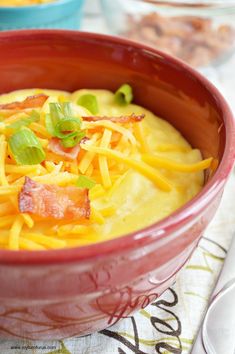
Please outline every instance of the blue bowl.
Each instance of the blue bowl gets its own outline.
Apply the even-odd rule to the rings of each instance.
[[[83,9],[84,0],[55,0],[57,1],[45,4],[16,7],[17,6],[9,7],[0,7],[0,31],[5,30],[38,28],[69,29],[77,29],[80,27]]]

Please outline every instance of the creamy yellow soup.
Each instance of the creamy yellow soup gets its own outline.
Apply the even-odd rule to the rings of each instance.
[[[24,6],[35,5],[48,3],[56,1],[57,0],[0,0],[0,6],[5,6],[3,7],[10,6]]]
[[[174,127],[145,108],[132,103],[124,105],[117,102],[114,93],[106,90],[79,90],[71,94],[67,92],[37,89],[17,91],[0,96],[0,155],[0,247],[10,249],[42,250],[46,249],[79,246],[107,240],[141,229],[166,217],[193,198],[202,188],[204,181],[204,169],[209,168],[211,164],[211,159],[203,160],[200,151],[192,147]],[[50,185],[59,186],[61,194],[70,186],[82,186],[77,183],[79,176],[85,176],[85,183],[90,183],[88,195],[90,205],[89,216],[84,218],[61,218],[51,212],[50,217],[44,217],[39,211],[35,212],[20,204],[19,200],[24,199],[23,187],[26,175],[41,186]],[[79,141],[79,153],[75,158],[69,159],[51,150],[52,141],[60,142],[60,149],[63,141],[53,137],[47,126],[46,119],[51,119],[50,103],[62,104],[70,102],[74,119],[79,119],[81,123],[80,128],[85,138]],[[23,129],[35,135],[45,156],[40,163],[32,164],[19,163],[17,153],[12,146],[13,136]],[[2,105],[16,101],[23,102],[28,96],[44,94],[48,96],[41,107],[18,109]],[[85,95],[95,96],[98,112],[92,114],[86,105],[78,104]],[[18,128],[13,123],[32,118],[32,111],[37,113],[38,120]],[[134,115],[142,118],[136,121],[127,122]],[[127,117],[127,121],[119,122],[120,117]],[[92,116],[95,121],[87,119]]]

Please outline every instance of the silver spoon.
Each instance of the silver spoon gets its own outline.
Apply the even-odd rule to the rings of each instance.
[[[201,329],[195,342],[191,354],[235,354],[235,235],[234,235],[228,251],[226,259],[212,296],[212,300],[209,306],[202,325]]]
[[[207,354],[235,354],[235,277],[225,284],[225,285],[222,289],[213,299],[209,307],[203,323],[202,330],[202,341]]]

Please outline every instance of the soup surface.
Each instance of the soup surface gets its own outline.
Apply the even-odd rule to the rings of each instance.
[[[36,5],[48,3],[56,1],[57,0],[0,0],[0,6],[8,7],[9,6],[25,6]]]
[[[85,245],[110,239],[140,229],[166,217],[194,197],[202,188],[204,181],[204,170],[211,166],[212,159],[202,160],[200,150],[192,148],[189,144],[175,128],[146,109],[132,103],[132,88],[128,85],[124,85],[115,93],[105,90],[80,90],[73,93],[40,89],[21,90],[0,96],[0,247],[15,250],[41,250]]]

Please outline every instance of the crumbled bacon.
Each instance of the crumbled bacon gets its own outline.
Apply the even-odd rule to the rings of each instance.
[[[27,97],[24,101],[18,102],[18,101],[10,103],[0,105],[0,110],[22,110],[30,108],[35,108],[43,106],[43,105],[48,98],[48,96],[44,94],[38,94],[36,95]]]
[[[90,203],[88,195],[88,189],[83,189],[73,186],[62,187],[55,185],[42,184],[34,181],[28,177],[25,177],[25,182],[19,195],[18,199],[20,212],[33,214],[44,218],[65,219],[74,219],[78,220],[89,219],[90,215]]]
[[[205,16],[192,16],[188,14],[180,16],[165,16],[155,11],[139,16],[128,16],[127,21],[127,30],[121,34],[135,41],[144,43],[178,57],[193,66],[197,67],[201,67],[213,64],[213,62],[219,61],[228,55],[234,46],[235,40],[235,35],[234,26],[230,24],[217,23],[216,18]],[[196,2],[198,4],[190,4],[194,1],[184,1],[188,5],[203,6],[204,1]],[[174,1],[174,6],[181,5],[179,1]],[[145,0],[151,2],[155,0]],[[161,1],[161,3],[166,3],[166,1]]]
[[[51,138],[48,145],[48,150],[58,155],[59,155],[68,160],[74,160],[77,158],[80,151],[80,145],[79,143],[73,147],[71,148],[65,148],[62,144],[60,139],[56,138]]]
[[[103,116],[85,116],[81,118],[85,121],[91,122],[95,122],[103,120],[107,120],[116,123],[124,124],[125,123],[132,123],[139,122],[144,119],[145,115],[145,114],[138,115],[134,114],[130,114],[132,115],[126,116],[113,117]]]

